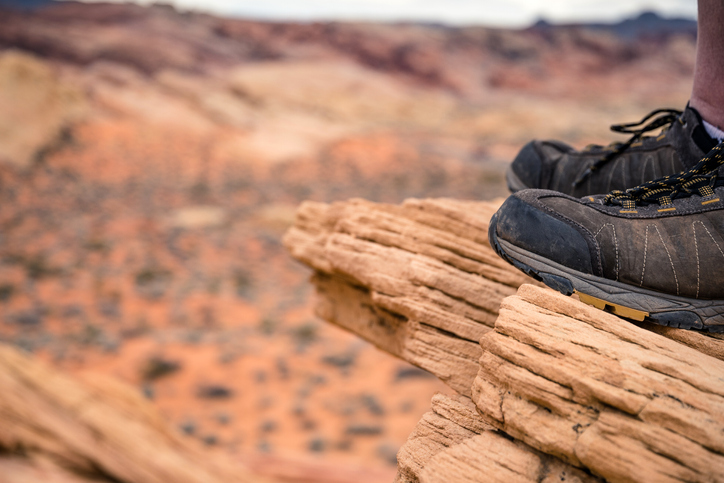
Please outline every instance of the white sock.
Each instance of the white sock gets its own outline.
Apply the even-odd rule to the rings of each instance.
[[[721,143],[724,139],[724,131],[713,125],[704,120],[703,123],[705,129],[709,136]]]

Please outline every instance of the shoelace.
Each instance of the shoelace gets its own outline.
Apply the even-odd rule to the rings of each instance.
[[[624,191],[617,190],[610,193],[604,198],[604,204],[621,205],[626,210],[635,208],[637,204],[658,203],[662,206],[671,205],[673,199],[687,197],[697,193],[702,197],[713,196],[715,185],[722,184],[724,180],[718,181],[716,170],[724,164],[724,141],[716,146],[699,161],[695,166],[684,172],[654,180]]]
[[[618,156],[630,147],[633,143],[637,141],[647,132],[669,125],[678,119],[683,112],[675,109],[658,109],[651,112],[638,122],[632,123],[617,124],[610,126],[610,129],[615,132],[633,135],[628,141],[621,143],[616,143],[614,149],[607,153],[588,168],[572,183],[575,188],[582,183],[594,172]],[[639,127],[650,119],[659,114],[664,114],[642,127]]]

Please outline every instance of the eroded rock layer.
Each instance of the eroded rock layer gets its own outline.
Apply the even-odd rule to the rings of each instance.
[[[357,334],[381,348],[435,374],[459,393],[468,395],[477,371],[480,354],[479,339],[493,327],[502,298],[513,294],[521,283],[531,280],[509,266],[495,255],[487,240],[488,222],[499,203],[478,203],[441,199],[431,200],[409,200],[400,206],[377,204],[359,200],[329,205],[307,202],[298,211],[296,224],[285,236],[284,242],[294,257],[315,269],[314,283],[320,296],[316,308],[317,315]]]
[[[432,400],[432,410],[424,415],[398,454],[398,468],[397,483],[428,482],[469,482],[484,481],[505,483],[510,482],[547,482],[570,481],[579,482],[598,481],[595,477],[555,458],[535,450],[522,442],[513,440],[481,420],[472,401],[464,396],[449,397],[438,393]]]
[[[714,481],[724,477],[724,362],[549,290],[523,285],[517,295],[503,300],[495,330],[482,337],[483,352],[480,362],[480,371],[473,386],[473,399],[484,420],[532,446],[573,465],[586,468],[612,481]]]
[[[409,200],[400,206],[381,205],[358,200],[337,204],[304,203],[284,241],[294,257],[316,270],[312,280],[318,291],[318,315],[437,375],[460,395],[452,398],[438,394],[398,455],[398,482],[496,481],[723,481],[724,473],[724,341],[721,336],[661,327],[646,323],[635,324],[589,306],[533,282],[497,259],[487,242],[488,221],[498,203],[440,200]]]

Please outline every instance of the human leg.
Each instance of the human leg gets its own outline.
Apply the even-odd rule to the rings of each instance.
[[[697,50],[693,84],[690,105],[698,111],[704,120],[720,129],[724,129],[724,27],[724,3],[720,0],[698,0],[698,25]]]
[[[649,116],[637,126],[612,126],[613,130],[633,134],[627,143],[613,143],[608,146],[593,146],[579,151],[559,141],[532,141],[523,148],[510,166],[506,175],[509,188],[513,192],[528,188],[549,189],[578,197],[587,195],[627,189],[656,178],[675,174],[691,167],[718,142],[724,138],[724,27],[724,2],[720,0],[698,0],[699,16],[696,59],[692,93],[689,105],[679,116],[678,111],[664,110],[657,112],[659,117]],[[646,132],[661,128],[668,125],[662,135],[646,136]]]

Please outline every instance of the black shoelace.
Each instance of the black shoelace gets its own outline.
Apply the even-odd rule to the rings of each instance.
[[[724,179],[717,177],[717,169],[724,164],[724,142],[721,142],[708,153],[692,168],[679,174],[663,177],[623,191],[618,190],[610,192],[604,199],[604,204],[621,205],[625,210],[634,209],[637,204],[645,205],[651,203],[658,203],[662,206],[672,205],[672,199],[688,197],[697,194],[703,197],[714,196],[714,188],[724,184]]]
[[[613,149],[607,153],[588,168],[574,181],[573,186],[576,187],[582,183],[595,171],[599,169],[625,151],[634,143],[640,139],[647,132],[669,125],[681,117],[682,111],[674,109],[658,109],[651,112],[640,121],[635,123],[616,124],[609,127],[613,132],[628,134],[632,134],[632,137],[624,143],[616,143],[612,145]],[[663,114],[642,127],[640,127],[650,119],[658,114]]]

